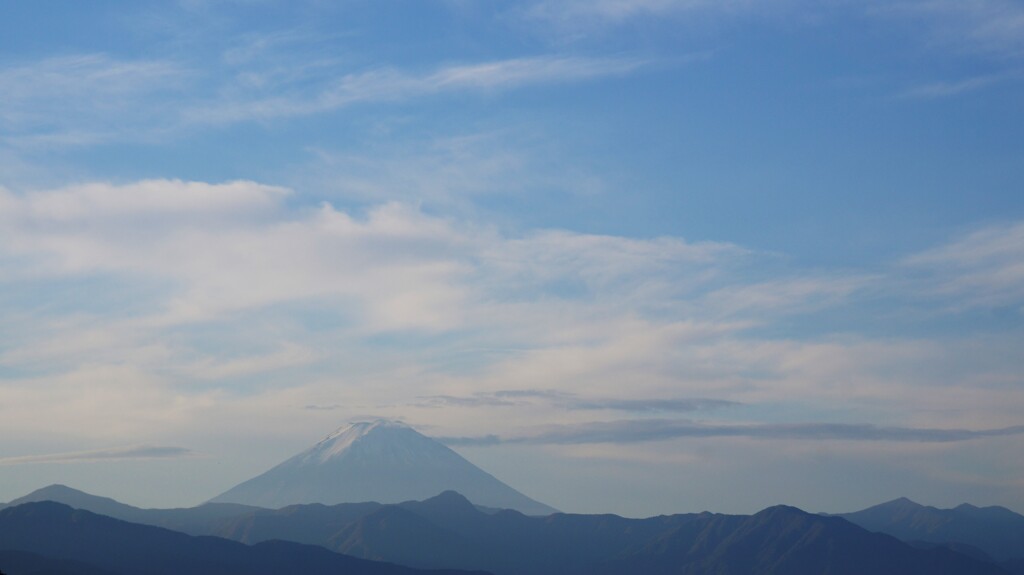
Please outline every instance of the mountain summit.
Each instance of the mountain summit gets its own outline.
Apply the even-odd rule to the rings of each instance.
[[[238,503],[263,507],[278,508],[293,504],[319,503],[331,505],[341,503],[373,501],[387,503],[427,499],[447,490],[457,491],[475,504],[488,507],[514,509],[529,515],[547,515],[557,510],[527,497],[472,464],[446,446],[419,433],[405,424],[386,420],[356,423],[332,433],[309,449],[289,459],[260,475],[242,483],[211,500],[220,503]]]

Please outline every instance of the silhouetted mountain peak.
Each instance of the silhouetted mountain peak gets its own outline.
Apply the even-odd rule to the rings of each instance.
[[[843,514],[839,516],[870,530],[886,533],[907,541],[921,541],[935,544],[958,543],[971,545],[983,550],[997,560],[1004,560],[1021,555],[1024,544],[1024,517],[1003,507],[978,507],[967,502],[952,509],[942,509],[910,503],[900,506],[890,502],[856,512]]]
[[[48,501],[55,501],[77,509],[85,509],[99,514],[117,517],[134,517],[140,510],[132,506],[121,503],[113,499],[94,495],[60,484],[54,484],[34,491],[10,502],[8,506],[15,506],[33,502]]]
[[[431,498],[419,502],[419,505],[430,506],[469,511],[477,511],[476,507],[465,497],[456,491],[452,490],[447,490]]]
[[[776,505],[764,509],[752,516],[753,518],[773,521],[785,518],[809,517],[811,515],[796,507],[785,505]]]
[[[102,499],[113,502],[113,499],[99,497],[87,493],[67,486],[62,484],[52,484],[36,490],[20,498],[11,501],[10,504],[13,505],[34,501],[42,501],[47,500],[58,501],[69,498],[85,498]]]
[[[410,501],[400,504],[401,507],[420,515],[445,524],[453,522],[459,523],[478,519],[485,514],[466,498],[456,491],[448,490],[434,497],[421,501]]]
[[[62,484],[52,484],[33,491],[32,494],[38,494],[42,495],[49,494],[85,494],[85,493]]]
[[[882,508],[906,510],[916,510],[926,507],[917,503],[906,497],[900,497],[898,498],[878,505],[873,508]]]
[[[896,499],[870,507],[860,512],[864,516],[879,518],[897,518],[913,516],[933,508],[928,507],[917,503],[905,497],[901,497]],[[841,515],[845,517],[846,513]]]
[[[782,504],[770,506],[757,513],[756,515],[765,514],[806,514],[806,512],[796,507]]]

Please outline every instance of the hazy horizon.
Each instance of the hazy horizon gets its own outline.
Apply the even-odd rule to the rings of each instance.
[[[531,498],[568,512],[640,516],[704,510],[748,514],[779,503],[822,512],[853,511],[900,497],[936,507],[1000,505],[1024,513],[1024,39],[1024,6],[1007,0],[859,2],[653,0],[389,1],[198,0],[121,2],[3,2],[0,40],[0,502],[56,482],[142,507],[194,506],[296,454],[350,421],[377,417],[404,421]]]

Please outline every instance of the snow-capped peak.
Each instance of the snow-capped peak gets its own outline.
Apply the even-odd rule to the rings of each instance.
[[[401,422],[384,419],[355,422],[347,426],[343,426],[326,437],[309,450],[306,455],[306,460],[313,459],[322,462],[337,456],[348,450],[358,441],[376,431],[390,429],[399,429],[413,431],[410,427]]]
[[[510,508],[533,514],[548,514],[555,510],[521,494],[474,465],[446,446],[399,422],[381,419],[353,423],[332,433],[313,446],[262,474],[238,485],[213,500],[277,508],[296,503],[321,503],[329,505],[345,502],[375,501],[385,503],[425,499],[447,490],[454,490],[476,504],[497,508]]]
[[[375,429],[383,427],[391,427],[410,428],[403,423],[397,421],[385,419],[374,419],[376,420],[359,421],[340,427],[318,443],[323,443],[331,441],[344,435],[353,435],[363,436]]]

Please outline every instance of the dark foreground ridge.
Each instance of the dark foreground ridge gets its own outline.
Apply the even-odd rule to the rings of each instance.
[[[985,554],[964,553],[949,545],[913,545],[888,535],[870,532],[844,519],[811,514],[792,507],[775,506],[751,516],[704,513],[628,519],[612,515],[553,514],[546,517],[531,517],[512,510],[484,511],[453,491],[426,500],[389,504],[292,505],[278,510],[204,505],[193,509],[142,510],[65,488],[36,492],[58,494],[85,504],[100,505],[145,522],[200,535],[214,535],[237,543],[211,537],[195,538],[159,529],[186,546],[174,556],[188,556],[197,540],[212,548],[227,544],[248,550],[286,574],[292,564],[326,567],[321,561],[357,561],[329,551],[420,568],[481,570],[501,575],[733,574],[770,575],[864,574],[1005,575],[1012,572],[1012,561],[1000,566]],[[50,557],[80,561],[119,573],[128,573],[115,565],[97,563],[94,557],[53,553],[58,547],[26,547],[6,547]],[[93,531],[147,528],[86,514]],[[66,521],[55,521],[49,536],[41,523],[34,539],[56,539]],[[10,541],[3,530],[9,513],[32,508],[23,505],[0,511],[0,541]],[[371,564],[374,569],[402,569],[393,565]],[[56,516],[72,513],[66,506]],[[392,571],[353,571],[345,572],[387,573]],[[183,572],[203,573],[190,567]]]
[[[283,541],[270,541],[251,546],[217,537],[196,537],[165,529],[127,522],[47,501],[9,507],[0,511],[0,557],[9,563],[0,567],[8,575],[37,572],[41,568],[54,573],[125,575],[302,575],[347,573],[373,575],[417,575],[425,572],[405,567],[346,556],[319,547]],[[457,575],[459,571],[436,571],[436,575],[446,574]]]

